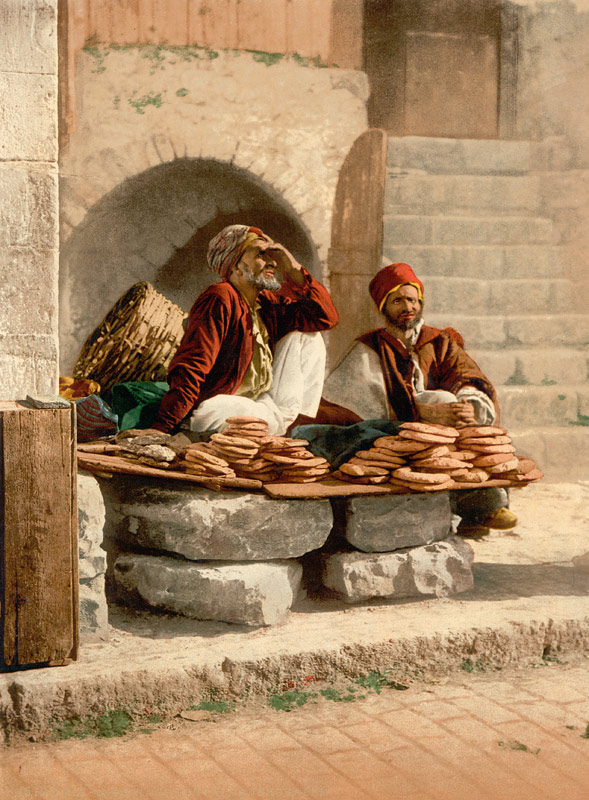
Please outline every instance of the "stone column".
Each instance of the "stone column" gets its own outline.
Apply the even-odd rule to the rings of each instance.
[[[10,400],[23,398],[27,393],[55,393],[57,386],[57,313],[58,250],[57,107],[57,0],[3,0],[0,4],[0,189],[0,335],[0,399]]]

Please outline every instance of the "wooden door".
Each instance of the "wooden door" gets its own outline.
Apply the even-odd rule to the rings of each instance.
[[[2,402],[0,406],[0,566],[2,608],[1,617],[2,650],[0,658],[2,670],[28,666],[65,664],[76,658],[78,645],[78,554],[74,406],[69,409],[34,409],[18,403]]]
[[[499,134],[499,90],[501,22],[501,0],[367,0],[365,10],[364,57],[365,69],[369,76],[372,90],[369,105],[369,119],[371,125],[385,128],[389,134],[460,138],[496,138]]]
[[[330,278],[330,292],[340,316],[340,323],[329,333],[328,362],[331,367],[349,344],[357,335],[379,325],[379,319],[368,292],[368,283],[381,266],[387,139],[385,131],[378,129],[369,129],[355,141],[341,168],[333,206],[331,242],[328,258],[328,267]]]

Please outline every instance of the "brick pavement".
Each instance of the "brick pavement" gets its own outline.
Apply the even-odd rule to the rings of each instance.
[[[148,733],[116,739],[91,739],[20,745],[0,751],[0,800],[281,800],[531,800],[586,800],[589,794],[589,739],[583,737],[589,722],[589,661],[581,658],[568,665],[556,664],[448,679],[435,683],[412,683],[408,691],[384,690],[353,703],[336,703],[323,699],[286,713],[255,703],[209,721],[190,722],[175,719]]]

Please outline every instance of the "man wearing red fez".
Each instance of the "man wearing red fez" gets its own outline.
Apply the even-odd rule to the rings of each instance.
[[[424,286],[407,263],[395,263],[382,268],[369,283],[370,294],[384,320],[384,326],[358,337],[326,380],[322,397],[330,403],[340,403],[345,397],[345,407],[354,413],[348,422],[364,419],[391,419],[437,423],[454,427],[468,425],[491,425],[496,422],[499,413],[495,389],[473,359],[465,352],[461,335],[449,328],[442,330],[425,325],[422,315],[424,303]],[[459,509],[465,528],[473,526],[512,528],[518,520],[507,508],[507,495],[503,489],[481,489],[466,493],[462,499],[471,507]]]
[[[185,334],[168,370],[169,391],[163,397],[153,429],[170,433],[182,425],[195,431],[219,429],[228,417],[245,415],[266,419],[271,434],[283,434],[298,415],[314,416],[320,400],[325,368],[325,346],[319,332],[333,327],[339,319],[327,290],[305,270],[282,244],[275,242],[258,228],[242,225],[229,225],[211,240],[207,255],[208,267],[221,278],[197,298],[189,314]],[[275,275],[277,271],[284,280],[284,287]]]

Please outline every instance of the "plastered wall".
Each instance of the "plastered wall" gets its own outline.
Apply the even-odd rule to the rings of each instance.
[[[57,0],[3,0],[0,4],[0,192],[2,199],[0,206],[0,399],[21,399],[28,393],[51,393],[57,389],[58,229],[57,139]]]

